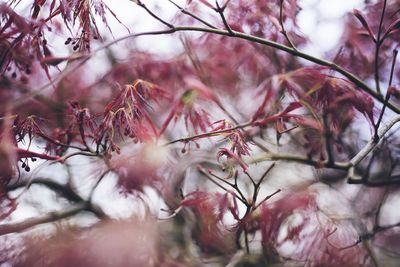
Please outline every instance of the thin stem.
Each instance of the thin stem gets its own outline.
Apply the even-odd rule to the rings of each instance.
[[[142,1],[138,0],[136,0],[136,2],[140,7],[144,8],[147,12],[148,13],[154,18],[159,21],[163,24],[172,29],[175,27],[171,24],[162,19],[150,10]]]
[[[361,178],[358,176],[349,174],[348,177],[348,184],[361,184],[368,187],[379,187],[393,185],[398,185],[400,184],[400,180],[399,178],[395,178],[395,179],[392,178],[380,180],[373,181],[375,180],[370,181],[368,180],[366,181]]]
[[[237,125],[239,125],[238,119],[237,121],[234,116],[224,107],[220,101],[216,101],[217,106],[228,116],[230,120],[231,120]],[[270,150],[261,143],[254,139],[254,136],[249,136],[249,141],[250,141],[256,145],[258,147],[265,152],[270,152]]]
[[[391,67],[390,77],[387,91],[386,92],[385,99],[380,115],[376,124],[375,125],[375,131],[374,138],[377,143],[379,139],[378,134],[378,130],[384,114],[387,104],[390,98],[390,90],[389,90],[392,83],[393,75],[395,67],[397,55],[398,53],[398,52],[396,48],[393,52],[393,59]]]
[[[262,150],[267,153],[270,153],[271,152],[265,145],[258,141],[253,138],[255,137],[251,137],[251,141]]]
[[[44,215],[32,218],[26,220],[18,223],[14,223],[4,224],[0,225],[0,236],[5,235],[10,233],[14,233],[21,232],[37,225],[56,221],[76,215],[80,212],[88,209],[88,205],[87,202],[81,202],[66,209],[59,211],[50,212]]]
[[[283,6],[284,0],[280,0],[280,10],[279,21],[281,28],[281,33],[282,33],[289,44],[293,49],[296,49],[293,43],[289,37],[285,28],[283,18]]]
[[[393,51],[393,58],[391,68],[390,77],[389,79],[388,88],[391,86],[393,79],[394,72],[396,63],[397,55],[398,55],[398,51],[399,50],[395,49]]]
[[[382,45],[380,38],[381,38],[381,34],[384,16],[385,14],[386,5],[387,1],[385,0],[384,0],[383,5],[382,13],[381,16],[378,30],[376,46],[375,53],[375,74],[374,74],[377,92],[380,96],[381,94],[380,86],[379,67],[379,54],[381,43]]]
[[[31,180],[21,181],[7,186],[7,191],[11,191],[24,187],[29,187],[33,184],[35,184],[45,186],[50,189],[58,193],[63,197],[70,201],[75,202],[81,202],[85,200],[80,196],[67,185],[60,184],[50,179],[40,178],[36,178]]]
[[[235,124],[239,124],[238,120],[236,120],[232,114],[225,108],[219,100],[215,102],[218,107],[228,116],[230,120],[232,120]]]
[[[267,176],[270,171],[275,167],[275,162],[271,164],[263,174],[257,184],[258,188],[259,187]]]
[[[182,13],[187,15],[191,17],[205,25],[211,28],[216,29],[218,28],[210,24],[204,20],[192,13],[188,11],[174,2],[175,1],[169,0],[167,0],[171,3],[181,11]]]
[[[333,164],[334,162],[334,155],[332,151],[331,139],[332,135],[330,128],[330,126],[328,120],[328,113],[327,115],[324,111],[323,120],[324,126],[325,144],[328,158],[327,161],[327,165]]]
[[[282,191],[281,189],[277,189],[275,192],[267,196],[254,207],[253,210],[255,210],[260,207],[263,203],[271,198]]]
[[[223,183],[224,183],[231,187],[235,188],[235,184],[232,184],[226,180],[218,176],[210,171],[208,171],[209,174],[215,178]],[[203,169],[201,170],[205,172],[207,170],[203,170],[205,169],[199,166],[199,168]]]
[[[254,211],[255,209],[258,196],[260,189],[260,187],[263,181],[267,175],[273,168],[275,165],[275,163],[273,163],[264,173],[261,177],[257,183],[253,183],[254,188],[252,201],[251,206],[252,210],[250,211]]]
[[[63,162],[68,159],[74,156],[80,155],[85,156],[93,157],[97,157],[101,158],[103,156],[101,155],[96,153],[90,152],[78,151],[80,152],[75,152],[64,156],[62,157],[57,161],[62,162]]]
[[[248,206],[248,204],[245,198],[243,198],[240,196],[239,196],[234,192],[230,191],[226,188],[214,180],[212,176],[202,167],[200,165],[198,166],[197,167],[198,171],[211,181],[213,183],[217,186],[223,190],[227,192],[229,192],[240,201],[247,206]]]
[[[245,226],[244,231],[245,245],[246,253],[249,254],[250,254],[249,243],[248,236],[248,232]]]
[[[95,184],[92,188],[88,198],[88,202],[92,203],[91,202],[93,198],[94,193],[96,190],[96,189],[101,182],[108,173],[112,171],[111,169],[108,169],[102,173],[98,179]]]
[[[188,137],[176,139],[165,144],[163,145],[166,146],[176,143],[181,142],[187,142],[196,140],[201,138],[217,136],[222,133],[224,133],[232,131],[239,129],[245,128],[250,126],[253,124],[250,122],[246,122],[248,123],[241,124],[234,127],[221,130],[204,133]]]
[[[254,186],[256,186],[256,182],[255,181],[252,177],[248,172],[244,172],[249,178],[251,182],[253,185]]]
[[[230,183],[224,179],[218,176],[211,172],[208,172],[208,174],[220,181],[226,184],[231,187],[238,193],[240,197],[244,200],[246,199],[243,193],[242,192],[239,188],[237,182],[237,175],[235,175],[235,183],[233,184]],[[207,172],[201,166],[197,167],[202,169],[202,172]]]
[[[226,6],[225,6],[221,8],[218,2],[218,0],[215,1],[217,7],[218,8],[214,9],[217,13],[219,13],[220,16],[222,20],[225,27],[232,37],[233,35],[234,37],[234,33],[228,23],[226,19],[224,13],[224,9],[225,11]]]
[[[350,162],[334,162],[330,164],[326,161],[319,161],[311,159],[309,157],[290,154],[282,153],[272,153],[268,152],[266,153],[262,153],[258,155],[251,157],[245,159],[244,161],[248,164],[252,164],[265,161],[270,161],[283,160],[296,162],[308,165],[319,168],[323,167],[327,168],[347,170],[350,166]]]

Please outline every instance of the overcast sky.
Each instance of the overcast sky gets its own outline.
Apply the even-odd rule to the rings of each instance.
[[[298,22],[302,32],[309,38],[313,44],[309,50],[316,54],[326,51],[334,47],[342,32],[340,24],[344,22],[341,18],[349,11],[361,7],[364,1],[360,0],[300,0],[300,4],[303,9],[298,16]],[[126,25],[132,25],[134,32],[158,29],[163,26],[147,14],[139,7],[131,1],[125,0],[120,0],[116,6],[116,0],[103,0],[117,15],[119,19]],[[145,37],[140,40],[139,45],[145,48],[149,48],[155,52],[168,52],[170,48],[174,43],[164,36],[159,36],[160,40],[165,40],[165,42],[154,42],[154,38],[147,38]],[[149,3],[157,3],[165,19],[173,17],[177,10],[168,0],[160,0],[156,1],[146,1]],[[126,30],[115,20],[110,18],[109,22],[112,29],[116,29],[115,36],[126,35]],[[186,0],[176,0],[175,2],[184,7]]]

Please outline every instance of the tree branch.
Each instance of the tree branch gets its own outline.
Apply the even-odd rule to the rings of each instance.
[[[334,162],[330,163],[327,161],[321,161],[315,160],[305,156],[296,155],[283,153],[273,153],[262,153],[258,155],[251,157],[247,157],[244,161],[248,164],[252,164],[265,161],[283,160],[296,162],[312,166],[317,168],[326,167],[324,168],[340,169],[347,170],[351,165],[347,162]]]
[[[66,209],[59,211],[50,212],[47,214],[28,219],[24,221],[18,223],[14,223],[4,224],[0,225],[0,236],[5,235],[10,233],[14,233],[21,232],[37,225],[47,223],[54,222],[66,218],[73,216],[77,214],[82,211],[87,210],[89,207],[88,203],[84,202],[79,203],[74,205]]]
[[[379,139],[378,134],[378,130],[384,114],[387,104],[388,103],[391,96],[390,88],[392,83],[396,62],[398,51],[396,48],[393,52],[393,56],[391,68],[390,77],[388,85],[388,89],[387,89],[383,105],[380,115],[376,124],[375,125],[375,135],[374,137],[376,141]]]
[[[177,4],[173,1],[171,0],[167,0],[171,3],[181,11],[182,13],[187,15],[191,17],[205,25],[211,28],[216,29],[218,29],[217,28],[207,22],[194,14],[188,11],[184,8],[183,8]]]
[[[146,12],[152,16],[154,18],[163,24],[170,28],[174,28],[175,27],[171,24],[162,19],[150,10],[142,1],[138,0],[134,1],[141,7],[146,10]]]
[[[57,192],[58,193],[63,197],[70,201],[75,202],[81,202],[85,200],[81,197],[69,187],[65,185],[60,184],[49,179],[41,178],[36,178],[29,181],[30,180],[21,181],[17,183],[10,185],[7,186],[7,191],[11,191],[24,187],[29,187],[33,184],[35,184],[45,186],[50,189]]]
[[[91,57],[96,53],[108,47],[124,40],[141,36],[152,35],[162,35],[171,34],[175,32],[189,32],[191,31],[209,33],[233,37],[275,48],[288,53],[294,56],[299,57],[319,65],[327,67],[341,74],[374,98],[384,104],[384,100],[382,96],[373,90],[364,82],[359,78],[353,74],[345,70],[345,69],[330,61],[316,57],[299,51],[295,49],[273,41],[244,33],[231,30],[234,34],[234,37],[229,31],[217,29],[186,26],[178,26],[170,29],[157,31],[151,31],[127,35],[116,39],[100,47],[88,55],[81,55],[82,61],[72,68],[69,68],[54,80],[46,84],[37,90],[33,91],[31,94],[21,98],[21,100],[14,103],[17,107],[28,101],[30,97],[34,97],[57,81],[66,76],[82,65]],[[387,106],[396,113],[400,114],[400,108],[388,102]]]
[[[86,200],[84,199],[71,188],[67,185],[61,184],[46,178],[34,178],[36,179],[21,181],[7,186],[7,191],[12,191],[24,187],[29,187],[34,184],[45,186],[51,190],[52,190],[59,194],[66,199],[72,202],[77,203],[83,202],[87,203],[87,210],[93,213],[99,218],[103,218],[108,216],[100,209],[96,208],[92,205],[92,195]],[[107,172],[102,175],[99,179],[102,179]],[[94,186],[93,190],[96,188]]]
[[[219,134],[228,132],[233,131],[238,129],[242,129],[248,127],[252,125],[252,122],[248,122],[236,126],[234,127],[216,131],[209,132],[183,138],[176,139],[165,144],[163,145],[166,146],[179,142],[188,142],[193,141],[198,139],[207,137],[218,136]]]
[[[293,49],[297,50],[293,43],[288,35],[288,34],[285,28],[283,17],[283,8],[284,0],[280,0],[280,8],[279,19],[279,23],[281,27],[281,33],[282,33],[289,44]]]
[[[394,125],[400,121],[400,115],[397,115],[390,120],[381,127],[378,132],[378,138],[374,135],[368,143],[350,160],[350,163],[348,177],[348,183],[353,184],[364,184],[368,186],[379,186],[391,184],[396,184],[400,182],[400,179],[388,180],[383,180],[372,182],[366,181],[357,175],[355,173],[355,166],[361,162],[378,144],[379,142]]]
[[[235,189],[239,194],[238,196],[234,191],[231,191],[220,184],[213,179],[213,175],[212,177],[201,165],[197,165],[197,170],[207,178],[213,183],[224,191],[230,193],[245,205],[248,206],[248,204],[244,196],[237,186],[229,183],[224,183]]]
[[[234,33],[228,23],[225,17],[224,12],[226,5],[224,7],[220,7],[218,0],[215,1],[217,8],[214,9],[220,16],[226,29],[230,34],[232,36],[234,36]]]
[[[379,142],[379,140],[383,138],[388,131],[397,123],[400,121],[400,115],[396,115],[396,116],[386,123],[379,129],[378,134],[379,138],[377,142],[374,137],[368,142],[364,148],[357,153],[350,161],[351,166],[355,166],[363,160],[376,146]]]

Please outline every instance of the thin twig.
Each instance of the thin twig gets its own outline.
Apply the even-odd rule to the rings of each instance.
[[[250,174],[246,171],[247,172],[244,172],[249,178],[251,182],[253,185],[254,186],[256,186],[256,182],[255,181]]]
[[[282,153],[274,153],[268,152],[266,153],[262,153],[258,155],[251,157],[246,158],[245,161],[248,164],[252,164],[265,161],[283,160],[296,162],[312,166],[320,168],[323,167],[335,169],[340,169],[347,170],[350,166],[350,162],[334,162],[328,165],[328,161],[322,161],[314,160],[308,157],[304,156],[290,154]]]
[[[0,236],[5,235],[10,233],[14,233],[21,232],[37,225],[58,221],[65,218],[71,217],[83,211],[88,209],[88,205],[87,202],[81,202],[70,207],[60,211],[49,212],[49,213],[44,215],[31,218],[21,222],[15,223],[9,223],[0,225]]]
[[[59,162],[63,162],[68,159],[74,156],[80,155],[85,156],[93,157],[97,157],[101,158],[103,156],[100,154],[95,153],[91,152],[79,151],[77,152],[75,152],[64,156],[60,158]]]
[[[209,27],[215,29],[217,29],[218,28],[210,24],[204,20],[192,13],[188,11],[184,8],[180,6],[173,1],[171,0],[167,0],[171,3],[181,11],[182,13],[187,15],[190,16],[196,20]]]
[[[86,202],[89,210],[99,218],[103,218],[106,217],[105,213],[100,209],[96,208],[92,206],[91,197],[86,200],[77,193],[67,184],[61,184],[52,180],[48,178],[37,178],[29,180],[21,181],[14,184],[7,185],[7,191],[12,191],[24,187],[28,188],[34,184],[38,185],[45,186],[49,189],[54,191],[69,201],[76,203]]]
[[[163,145],[166,146],[180,142],[187,142],[192,141],[203,138],[208,137],[218,136],[222,133],[224,133],[232,131],[239,129],[245,128],[250,126],[253,124],[250,122],[246,122],[248,123],[241,124],[234,127],[229,128],[221,130],[204,133],[187,137],[183,138],[180,138],[169,142]]]
[[[287,32],[284,25],[283,16],[283,6],[284,0],[280,0],[280,10],[279,21],[281,28],[281,33],[282,33],[289,44],[293,49],[297,50],[294,45],[287,33]]]
[[[138,0],[136,0],[136,3],[141,7],[146,10],[147,14],[148,13],[154,18],[159,21],[163,24],[172,29],[173,28],[175,27],[171,24],[162,19],[150,10],[142,1]]]
[[[257,183],[253,182],[253,187],[254,187],[252,200],[251,205],[251,211],[254,211],[256,206],[258,196],[260,189],[260,187],[263,181],[267,175],[272,169],[275,165],[275,163],[273,163],[264,173],[261,177]]]
[[[378,135],[378,130],[384,114],[386,107],[391,95],[389,94],[391,93],[390,90],[389,90],[392,83],[394,71],[395,68],[398,51],[396,48],[393,52],[393,58],[391,68],[390,77],[388,85],[388,88],[386,92],[385,98],[381,112],[377,122],[375,125],[375,132],[374,137],[376,142],[377,142],[379,138]]]
[[[234,37],[234,33],[228,23],[225,17],[224,12],[226,5],[224,7],[220,7],[218,0],[215,1],[217,7],[218,8],[214,9],[220,16],[226,29],[232,37],[233,35]]]
[[[329,122],[328,121],[328,113],[327,115],[324,111],[323,118],[324,127],[325,143],[328,158],[327,161],[327,165],[333,164],[335,160],[334,159],[334,155],[332,149],[331,139],[332,135]]]
[[[248,231],[246,227],[245,226],[244,231],[245,245],[246,253],[249,254],[250,254],[249,242],[248,237]]]
[[[80,196],[67,185],[64,185],[51,180],[52,179],[44,178],[34,178],[36,179],[32,179],[18,182],[7,186],[7,191],[11,191],[24,187],[29,187],[34,184],[45,186],[50,189],[58,193],[63,197],[70,201],[75,202],[81,202],[85,200]]]
[[[96,189],[101,182],[107,174],[111,172],[112,170],[110,169],[108,169],[102,173],[98,179],[95,184],[92,188],[88,198],[88,202],[90,202],[91,204],[93,196]]]
[[[388,179],[372,180],[373,181],[368,180],[364,180],[358,176],[356,175],[350,175],[349,173],[348,178],[348,184],[361,184],[368,187],[378,187],[394,185],[399,185],[400,183],[400,179],[398,178],[394,179],[392,178]]]
[[[228,192],[230,193],[240,201],[247,206],[248,206],[248,204],[246,200],[243,195],[241,196],[237,195],[236,193],[229,190],[214,180],[213,178],[202,166],[198,165],[197,167],[198,171],[211,181],[213,183],[220,188],[226,192]]]
[[[261,185],[264,180],[267,176],[270,171],[275,167],[275,162],[271,164],[263,174],[259,180],[257,184],[259,186]]]
[[[387,1],[385,0],[384,0],[383,5],[382,13],[381,16],[378,31],[376,44],[375,55],[375,72],[374,77],[375,75],[375,80],[377,92],[380,96],[381,94],[380,86],[379,67],[379,54],[381,43],[382,45],[380,38],[381,38],[381,34],[384,16],[385,14],[386,5]]]
[[[38,133],[38,137],[39,136],[48,142],[52,143],[56,145],[61,146],[65,148],[73,148],[82,151],[90,151],[90,148],[88,147],[84,148],[70,144],[66,144],[61,142],[57,140],[55,140],[51,138],[42,132]]]
[[[271,198],[280,192],[281,192],[281,189],[276,190],[274,193],[273,193],[267,196],[254,207],[253,210],[255,210],[261,206],[262,204],[263,203]]]

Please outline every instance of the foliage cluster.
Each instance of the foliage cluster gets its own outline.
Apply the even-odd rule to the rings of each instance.
[[[189,0],[184,3],[165,1],[178,12],[170,21],[156,7],[156,1],[132,0],[132,8],[142,9],[147,16],[160,24],[159,30],[142,32],[127,25],[128,35],[106,42],[100,23],[112,33],[108,19],[120,19],[103,0],[31,0],[27,9],[21,8],[22,0],[8,0],[0,5],[0,263],[17,266],[395,266],[399,258],[400,218],[392,211],[398,200],[400,144],[396,125],[400,120],[400,70],[397,57],[400,35],[400,0],[366,1],[362,9],[354,10],[344,17],[343,32],[338,44],[322,58],[303,52],[311,41],[301,32],[297,23],[302,1],[292,0],[249,1],[239,0]],[[150,38],[156,42],[160,35],[170,35],[180,42],[182,49],[163,56],[139,49],[136,44],[143,38]],[[117,217],[110,208],[116,193],[133,210]],[[107,71],[98,76],[90,63],[105,51]],[[17,214],[33,208],[36,215],[19,221]],[[120,58],[119,43],[134,40]],[[67,56],[57,54],[60,36]],[[51,197],[41,203],[40,196],[51,191]],[[103,187],[115,188],[116,192],[104,193]],[[51,209],[46,201],[58,206]],[[57,223],[54,230],[49,223]]]

